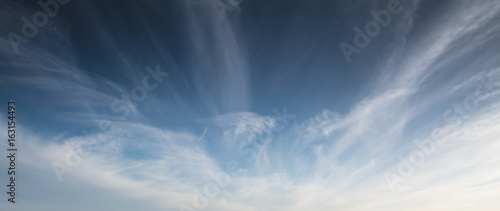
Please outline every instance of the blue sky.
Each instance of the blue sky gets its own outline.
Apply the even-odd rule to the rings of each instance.
[[[53,0],[47,9],[34,1],[0,1],[1,30],[0,45],[0,100],[6,104],[11,98],[17,101],[18,165],[16,205],[9,203],[4,193],[0,202],[1,210],[355,210],[498,210],[500,191],[500,90],[500,4],[495,1],[445,1],[409,0],[353,1],[245,0],[101,1]],[[0,166],[7,169],[6,140],[2,142]],[[1,123],[0,136],[7,137],[7,105]],[[2,170],[0,178],[5,184],[10,177]]]

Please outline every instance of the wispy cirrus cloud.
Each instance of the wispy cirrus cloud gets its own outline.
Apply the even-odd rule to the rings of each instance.
[[[344,113],[327,106],[313,115],[298,118],[278,132],[280,118],[250,109],[253,101],[268,105],[264,100],[252,98],[251,65],[238,23],[238,6],[223,22],[212,4],[203,2],[196,4],[180,2],[188,43],[185,50],[190,56],[173,55],[156,31],[156,25],[145,24],[148,17],[138,10],[133,15],[141,20],[137,27],[152,40],[138,42],[147,46],[154,45],[155,58],[162,58],[176,80],[168,80],[148,102],[133,107],[133,118],[121,119],[113,118],[108,105],[123,93],[129,92],[132,85],[144,75],[143,64],[133,59],[139,53],[119,41],[121,27],[109,28],[101,19],[95,26],[103,44],[116,54],[111,55],[124,70],[123,79],[113,79],[78,65],[78,54],[71,49],[71,39],[57,28],[48,28],[45,36],[54,37],[54,49],[35,43],[21,55],[2,62],[3,66],[18,70],[19,74],[3,74],[2,85],[17,84],[61,99],[52,101],[55,105],[68,109],[66,118],[75,126],[79,120],[96,126],[103,117],[112,125],[109,131],[85,136],[79,133],[55,130],[48,135],[27,125],[22,131],[25,135],[21,165],[37,183],[29,183],[35,189],[49,189],[49,193],[68,200],[68,192],[78,193],[81,198],[75,199],[83,208],[102,208],[107,203],[87,205],[81,202],[97,193],[114,203],[133,201],[120,209],[136,209],[131,204],[139,204],[150,210],[178,209],[180,203],[193,204],[207,184],[214,181],[211,172],[224,172],[229,160],[238,160],[243,174],[231,175],[229,183],[202,210],[495,210],[499,205],[496,199],[500,191],[499,150],[499,113],[500,64],[494,60],[499,54],[485,48],[497,42],[499,7],[494,1],[474,2],[459,1],[430,17],[423,17],[426,1],[419,1],[417,9],[403,15],[409,26],[395,20],[394,33],[403,36],[394,51],[380,55],[386,61],[372,68],[378,74],[369,85],[359,84],[367,89]],[[388,183],[385,172],[398,172],[401,164],[420,148],[415,143],[430,137],[439,143],[408,175],[397,181],[398,188],[393,191]],[[40,206],[53,210],[68,210],[73,201],[62,200],[60,206],[52,207],[26,193],[26,200],[31,202],[18,210],[30,210]],[[65,165],[74,162],[80,163],[64,173],[64,182],[60,183],[52,167],[53,161]],[[194,122],[168,115],[172,106],[165,104],[171,98],[179,99],[177,106],[190,105],[171,113],[177,112]],[[473,99],[474,109],[465,109],[466,99]],[[255,150],[251,160],[245,149]],[[166,8],[152,8],[153,3],[144,5],[154,11]],[[463,112],[457,112],[456,105],[463,106]],[[288,109],[294,114],[309,113]],[[453,116],[443,115],[451,109]],[[209,110],[201,113],[198,108]],[[433,132],[440,128],[440,135]]]

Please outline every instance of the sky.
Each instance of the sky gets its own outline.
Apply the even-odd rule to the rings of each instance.
[[[500,2],[492,0],[465,1],[399,0],[348,1],[332,0],[172,0],[168,1],[92,0],[0,0],[0,102],[4,105],[0,114],[0,177],[2,181],[0,210],[28,211],[35,210],[152,210],[208,211],[215,210],[265,211],[270,210],[406,210],[498,210],[500,206],[500,54]],[[8,103],[15,100],[16,142],[16,177],[15,203],[9,202],[8,147]]]

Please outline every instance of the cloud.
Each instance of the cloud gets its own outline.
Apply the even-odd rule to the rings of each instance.
[[[52,186],[51,193],[65,200],[72,191],[83,194],[80,203],[100,190],[108,194],[112,202],[143,202],[148,210],[175,209],[182,203],[190,205],[208,183],[213,182],[210,172],[224,172],[228,160],[242,161],[243,174],[231,176],[229,182],[204,210],[469,210],[473,209],[496,210],[500,205],[496,199],[500,189],[499,133],[500,129],[499,68],[491,63],[477,69],[465,66],[454,72],[446,65],[471,56],[479,47],[470,46],[457,50],[468,39],[491,38],[496,25],[483,36],[474,37],[475,33],[487,26],[498,16],[499,8],[492,0],[480,4],[463,1],[442,12],[439,24],[430,24],[422,29],[413,24],[420,21],[417,10],[410,13],[412,24],[409,28],[397,28],[399,34],[409,36],[416,32],[421,39],[405,43],[406,48],[397,48],[379,68],[385,70],[367,87],[372,90],[365,94],[344,113],[328,108],[278,131],[280,118],[250,111],[250,70],[246,53],[236,22],[229,17],[238,15],[236,6],[234,14],[224,14],[227,20],[223,21],[211,3],[183,3],[192,56],[186,60],[199,62],[188,68],[197,70],[179,77],[186,87],[193,85],[202,104],[193,107],[209,107],[209,115],[194,115],[200,120],[187,129],[183,126],[169,127],[152,123],[166,121],[176,125],[178,119],[164,119],[146,114],[147,110],[135,107],[135,117],[119,121],[114,118],[106,118],[111,129],[80,134],[69,131],[46,135],[28,126],[24,129],[22,166],[26,171],[26,178],[34,178],[43,190]],[[47,33],[61,42],[49,41],[57,47],[49,48],[34,44],[19,57],[1,64],[21,70],[22,74],[8,74],[3,84],[17,84],[21,87],[29,86],[59,98],[70,122],[75,125],[82,119],[98,125],[102,116],[110,116],[110,112],[103,111],[116,96],[127,91],[127,82],[111,80],[77,67],[67,33],[49,27]],[[402,162],[420,149],[416,143],[430,137],[440,144],[400,182],[394,192],[387,183],[385,171],[397,172]],[[128,79],[141,74],[134,61],[126,61],[134,53],[118,52],[115,59],[124,61]],[[240,146],[251,147],[260,142],[266,143],[256,148],[255,159],[246,159],[249,155],[241,153]],[[477,105],[463,113],[456,110],[456,105],[464,106],[471,95]],[[32,210],[44,203],[28,197],[29,203],[20,209]],[[115,41],[115,35],[103,29],[98,36],[104,40]],[[64,170],[62,184],[58,180],[58,172],[53,169],[55,163]],[[59,210],[67,210],[72,201],[62,200]],[[448,110],[453,111],[454,122],[442,115]],[[162,110],[162,100],[161,96],[155,101],[150,101]],[[120,43],[109,42],[107,46],[120,50]],[[167,50],[159,50],[161,56],[171,59]],[[64,57],[58,57],[58,48],[66,49]],[[180,96],[179,85],[175,89],[168,93]],[[145,32],[151,33],[152,26],[144,25]],[[152,43],[161,43],[161,39],[153,36]],[[32,56],[31,62],[20,62]],[[203,132],[195,129],[202,124]],[[191,115],[196,109],[188,108]],[[123,210],[136,208],[123,206]],[[5,135],[5,130],[0,130],[0,135]]]
[[[226,4],[226,1],[203,1],[196,4],[186,3],[186,17],[187,31],[189,38],[192,64],[191,68],[196,69],[191,78],[198,93],[205,105],[209,107],[213,113],[218,114],[222,112],[246,111],[249,107],[250,103],[250,73],[247,54],[239,33],[241,33],[238,28],[238,19],[229,17],[235,16],[239,8],[238,4],[231,4],[230,10],[225,10],[220,8],[219,3]],[[204,8],[201,13],[200,8]]]

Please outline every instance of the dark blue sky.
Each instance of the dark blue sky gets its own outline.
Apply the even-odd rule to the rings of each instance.
[[[235,0],[151,0],[145,1],[49,0],[52,16],[36,1],[0,1],[0,75],[1,103],[13,99],[18,102],[18,120],[25,154],[20,161],[26,168],[23,204],[13,210],[33,210],[35,206],[50,210],[66,210],[74,204],[81,210],[134,210],[137,206],[149,210],[175,210],[182,204],[201,210],[457,210],[495,210],[499,205],[493,194],[498,192],[498,170],[499,84],[500,3],[493,1],[380,0],[375,1]],[[228,173],[226,166],[233,161],[238,162],[242,174],[231,175],[229,184],[216,183],[221,192],[212,197],[192,190],[197,188],[202,191],[213,179],[210,172]],[[62,199],[57,203],[37,199],[39,192]],[[67,157],[76,156],[67,149],[76,149],[80,164],[68,163]],[[204,206],[191,202],[195,197],[208,197],[210,202]],[[414,171],[402,173],[401,166],[410,162]],[[424,197],[444,197],[441,204]],[[67,172],[57,172],[53,165],[66,167]],[[414,160],[421,155],[425,161],[420,163]],[[479,181],[489,182],[489,186],[480,185]],[[67,193],[76,193],[78,198],[73,198]],[[433,149],[422,148],[424,142]],[[107,196],[95,196],[95,191]],[[10,206],[3,200],[1,206]]]

